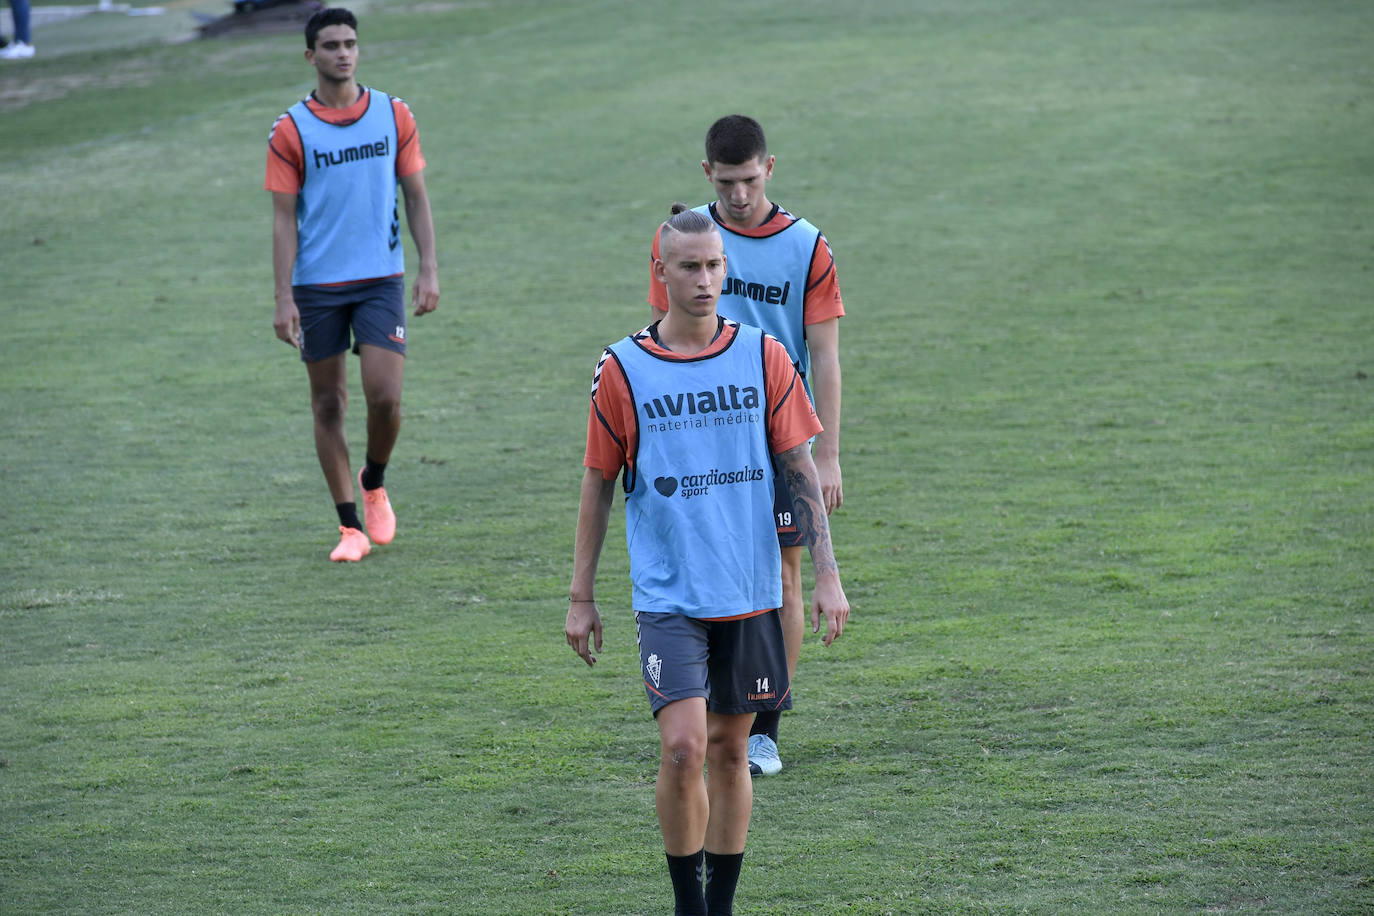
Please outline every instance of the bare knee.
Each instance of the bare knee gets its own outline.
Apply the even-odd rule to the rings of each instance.
[[[346,413],[347,396],[345,391],[331,389],[323,391],[317,391],[312,394],[312,412],[316,421],[322,424],[332,426],[342,424]]]
[[[371,345],[365,345],[360,348],[361,364],[361,383],[369,414],[374,417],[399,416],[401,399],[404,359],[400,354]]]
[[[743,740],[714,741],[709,745],[707,753],[709,767],[712,773],[722,774],[733,771],[739,771],[747,768],[747,737]]]
[[[750,728],[755,716],[750,713],[739,715],[713,715],[708,722],[707,737],[707,750],[708,764],[713,772],[720,773],[747,767],[747,751]]]
[[[669,773],[680,774],[683,779],[699,776],[705,761],[706,751],[706,743],[704,737],[690,732],[684,732],[664,736],[661,750],[663,766]]]
[[[401,404],[400,391],[388,389],[370,392],[367,396],[367,406],[369,413],[375,416],[381,416],[390,417],[399,415]]]

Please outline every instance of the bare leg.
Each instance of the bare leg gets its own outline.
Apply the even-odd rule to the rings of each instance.
[[[710,809],[703,772],[707,745],[707,715],[705,699],[699,697],[675,701],[662,708],[657,717],[661,739],[661,756],[655,792],[656,806],[666,853],[675,856],[696,854],[704,846]]]
[[[306,364],[310,385],[315,444],[318,458],[334,503],[346,503],[354,500],[345,427],[347,395],[345,353],[340,353],[335,356]]]
[[[805,634],[806,617],[804,604],[801,571],[802,547],[781,547],[781,573],[782,601],[778,615],[783,637],[789,684],[793,683]],[[759,712],[752,721],[751,734],[778,739],[781,711]],[[769,760],[778,761],[770,755],[771,745],[762,745],[755,750],[758,772],[766,773],[777,772],[769,767]]]
[[[707,747],[706,751],[709,816],[705,836],[705,848],[713,854],[735,854],[744,852],[752,808],[752,783],[747,760],[747,744],[753,714],[723,715],[707,712]]]
[[[388,462],[398,437],[401,425],[401,393],[405,356],[384,348],[371,345],[361,345],[359,350],[363,391],[367,406],[367,434],[366,457],[383,464]]]

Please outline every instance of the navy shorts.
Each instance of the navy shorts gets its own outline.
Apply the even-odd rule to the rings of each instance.
[[[752,616],[725,620],[694,619],[680,614],[635,612],[642,672],[653,715],[672,702],[693,697],[704,697],[711,712],[728,715],[790,709],[792,705],[784,640],[778,611],[772,610]]]
[[[313,362],[332,357],[351,348],[356,355],[361,344],[375,345],[404,355],[406,351],[406,322],[404,277],[397,276],[341,286],[293,286],[293,295],[300,314],[302,335],[301,355],[304,362]]]
[[[804,539],[796,524],[791,492],[785,480],[781,462],[774,462],[777,466],[774,481],[774,489],[775,493],[774,510],[775,523],[780,547],[799,547],[804,545]]]

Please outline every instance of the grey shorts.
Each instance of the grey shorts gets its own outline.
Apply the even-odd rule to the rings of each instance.
[[[705,697],[709,711],[726,715],[790,709],[792,705],[784,639],[777,610],[751,616],[724,620],[705,620],[674,614],[635,612],[642,672],[653,715],[671,702],[692,697]]]
[[[294,286],[293,295],[300,314],[302,335],[301,357],[306,363],[330,358],[351,348],[356,355],[360,344],[375,345],[404,355],[406,351],[406,322],[404,277],[398,276],[340,286]]]

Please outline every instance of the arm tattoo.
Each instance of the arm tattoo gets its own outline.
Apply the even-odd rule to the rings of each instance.
[[[804,443],[778,455],[783,467],[783,476],[791,493],[795,523],[810,550],[817,573],[837,571],[824,502],[816,469],[810,453],[809,443]]]

